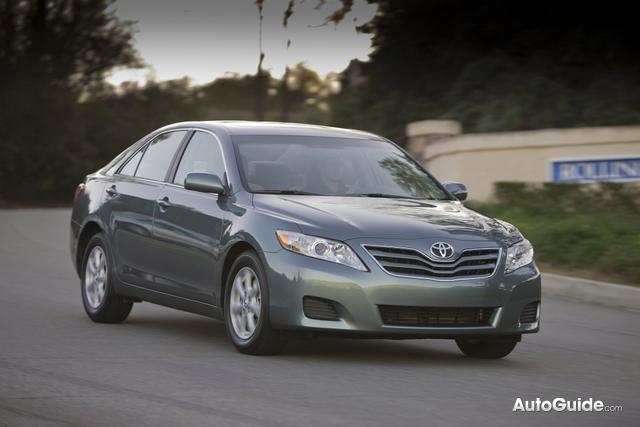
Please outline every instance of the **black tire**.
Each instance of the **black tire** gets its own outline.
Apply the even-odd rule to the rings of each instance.
[[[461,351],[466,355],[473,358],[494,359],[502,358],[510,354],[516,346],[518,341],[514,340],[495,340],[469,339],[456,339],[456,343]]]
[[[90,319],[98,323],[119,323],[124,321],[128,316],[132,308],[133,302],[127,301],[115,293],[113,282],[113,263],[105,239],[100,232],[92,237],[86,246],[82,264],[81,277],[81,287],[83,304],[86,312]],[[90,302],[87,290],[87,272],[89,257],[95,248],[100,248],[105,259],[106,270],[106,279],[104,287],[104,295],[97,305]]]
[[[279,331],[275,330],[271,327],[269,316],[269,296],[267,280],[260,260],[255,252],[251,251],[246,251],[239,255],[234,262],[230,270],[226,280],[225,305],[225,321],[228,333],[234,345],[239,352],[254,355],[267,355],[280,353],[285,343]],[[238,335],[234,328],[231,317],[231,298],[233,282],[238,272],[246,267],[253,271],[257,277],[260,291],[260,314],[253,333],[249,338],[244,338]]]

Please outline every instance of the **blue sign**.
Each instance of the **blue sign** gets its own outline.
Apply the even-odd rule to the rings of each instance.
[[[640,180],[640,157],[627,157],[623,158],[611,158],[579,160],[554,160],[551,164],[552,182],[587,182],[610,181],[623,181]]]

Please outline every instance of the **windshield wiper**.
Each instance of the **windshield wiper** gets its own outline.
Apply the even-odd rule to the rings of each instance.
[[[322,195],[315,193],[298,190],[261,190],[259,191],[255,191],[252,193],[257,194],[270,194],[291,195]]]

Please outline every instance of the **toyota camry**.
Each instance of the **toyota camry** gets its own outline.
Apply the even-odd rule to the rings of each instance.
[[[71,255],[81,283],[82,301],[87,314],[94,322],[113,323],[125,321],[135,303],[145,301],[224,320],[233,345],[244,354],[270,354],[278,352],[289,338],[329,334],[373,338],[453,338],[462,352],[470,357],[499,358],[510,354],[523,335],[539,331],[541,282],[530,242],[511,224],[484,216],[464,206],[467,188],[459,183],[439,182],[399,146],[377,135],[359,131],[299,124],[221,121],[179,123],[163,127],[139,140],[77,187],[71,221]]]

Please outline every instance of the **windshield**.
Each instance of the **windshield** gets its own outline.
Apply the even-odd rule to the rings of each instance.
[[[426,173],[407,155],[392,144],[384,141],[349,138],[282,136],[234,136],[239,165],[245,183],[250,191],[256,193],[273,193],[306,194],[333,196],[390,197],[429,199],[451,199],[434,178]]]

